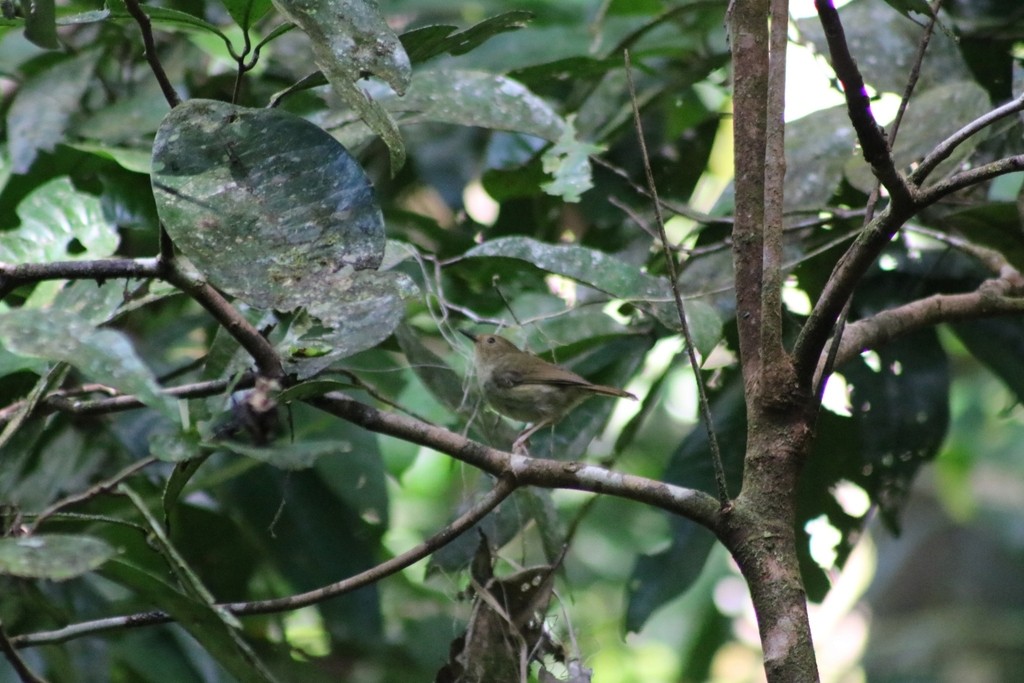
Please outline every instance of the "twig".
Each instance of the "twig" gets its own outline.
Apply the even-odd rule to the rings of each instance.
[[[1007,276],[985,281],[973,292],[957,294],[937,294],[890,309],[847,325],[834,359],[835,365],[841,365],[866,349],[880,347],[895,338],[923,328],[943,323],[971,320],[998,315],[1021,314],[1024,310],[1024,280],[1018,272],[1011,269]],[[816,373],[816,381],[820,382],[826,368],[824,358]]]
[[[936,146],[920,163],[910,176],[910,180],[920,185],[939,164],[951,155],[956,148],[971,137],[988,126],[1002,119],[1024,110],[1024,93],[1019,97],[989,112],[967,124]]]
[[[496,483],[495,487],[455,520],[419,545],[370,569],[338,582],[311,591],[282,598],[260,601],[222,604],[218,606],[237,616],[253,615],[294,610],[342,595],[390,576],[424,558],[446,545],[477,523],[515,490],[517,486],[511,477],[503,477]],[[161,611],[143,613],[78,623],[58,630],[23,635],[12,638],[12,644],[18,648],[62,642],[75,638],[111,630],[172,622],[171,616]]]
[[[91,486],[86,490],[69,495],[46,508],[38,514],[28,529],[29,534],[34,533],[46,519],[66,507],[89,500],[104,493],[109,493],[123,481],[145,468],[160,461],[155,457],[151,456],[137,461],[111,477]]]
[[[888,145],[892,148],[898,135],[900,126],[919,78],[925,54],[938,19],[938,12],[943,0],[934,0],[930,20],[927,24],[918,45],[906,86],[902,95],[897,113],[888,132]],[[819,406],[823,395],[826,382],[834,367],[836,358],[850,311],[852,298],[848,298],[833,328],[831,341],[824,364],[819,372],[813,392]],[[877,204],[881,194],[881,182],[877,180],[868,200],[863,225],[869,224],[874,217]]]
[[[207,310],[244,349],[250,354],[257,366],[261,375],[271,379],[281,379],[285,374],[280,356],[274,348],[246,318],[198,272],[185,266],[182,261],[175,259],[169,262],[162,263],[160,277],[185,292]]]
[[[145,404],[133,395],[119,395],[108,398],[85,401],[75,400],[71,397],[100,385],[86,385],[82,387],[60,390],[50,393],[41,400],[31,414],[45,414],[51,412],[60,412],[72,415],[93,415],[117,412],[144,407]],[[249,374],[244,374],[236,382],[234,378],[205,381],[163,389],[163,394],[177,398],[198,398],[215,395],[226,391],[229,387],[248,388],[253,385],[254,377]],[[0,410],[0,424],[7,422],[23,407],[25,401],[18,401]]]
[[[653,200],[659,239],[665,259],[668,275],[689,361],[696,383],[702,420],[707,431],[718,492],[719,503],[723,508],[729,505],[730,500],[713,420],[701,375],[700,363],[697,358],[693,338],[686,318],[684,305],[678,282],[678,275],[674,256],[667,247],[668,243],[664,220],[658,200],[658,195],[646,145],[640,112],[637,103],[629,50],[624,52],[627,81],[631,100],[633,105],[634,125],[646,175],[648,190]]]
[[[115,278],[160,278],[184,291],[199,303],[249,352],[263,375],[273,379],[284,376],[281,360],[275,349],[225,298],[194,270],[188,270],[182,262],[170,256],[172,248],[165,231],[161,231],[161,257],[154,259],[106,259],[13,265],[0,263],[0,298],[22,284],[55,279],[91,279],[99,281]]]
[[[11,641],[8,637],[1,621],[0,623],[0,649],[5,657],[20,680],[24,683],[46,683],[45,679],[38,676],[32,671],[24,660],[20,657]]]
[[[864,157],[895,203],[908,205],[913,203],[913,190],[896,168],[884,133],[872,114],[864,81],[857,65],[849,50],[841,20],[832,0],[815,0],[815,6],[827,40],[833,69],[843,86],[849,117],[857,134]]]
[[[148,17],[141,8],[138,0],[125,0],[126,9],[136,21],[140,28],[143,39],[145,56],[160,86],[166,100],[172,108],[180,104],[180,100],[158,58],[151,23]]]
[[[922,208],[932,204],[948,195],[968,187],[1005,174],[1024,170],[1024,155],[1018,155],[1002,159],[958,173],[922,190],[919,197],[919,201]]]
[[[1001,275],[1010,265],[1005,255],[1000,251],[979,245],[957,236],[922,226],[912,224],[905,226],[904,231],[919,234],[948,245],[976,259],[994,275]]]
[[[921,69],[926,51],[938,20],[938,13],[943,0],[934,0],[931,9],[931,16],[925,27],[918,45],[906,86],[896,115],[889,129],[888,138],[890,147],[894,144],[899,128],[908,106],[913,92],[919,79]]]

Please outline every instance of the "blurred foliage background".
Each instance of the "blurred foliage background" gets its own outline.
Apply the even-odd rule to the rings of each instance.
[[[349,174],[330,191],[355,193],[377,259],[365,299],[352,303],[329,291],[290,309],[283,289],[246,281],[258,257],[221,246],[203,252],[199,202],[176,203],[167,103],[145,61],[138,27],[120,1],[57,3],[55,28],[19,3],[0,22],[3,151],[0,177],[0,262],[31,263],[156,255],[161,218],[178,244],[289,359],[288,371],[507,448],[514,430],[480,408],[469,374],[469,348],[455,330],[495,331],[596,381],[628,387],[643,398],[639,406],[593,401],[532,442],[533,455],[580,459],[713,492],[706,438],[696,424],[694,377],[683,361],[633,122],[622,51],[629,48],[655,181],[671,218],[667,224],[733,488],[737,487],[744,429],[731,297],[729,52],[723,24],[727,3],[716,0],[547,0],[451,2],[392,0],[353,12],[376,21],[368,34],[400,39],[355,68],[373,103],[371,113],[353,111],[351,81],[322,67],[323,38],[286,27],[284,3],[175,0],[144,5],[155,27],[156,53],[180,96],[285,112],[320,127],[352,153],[283,122],[217,151],[231,178],[273,174],[289,151],[305,175],[267,205],[277,212],[318,204],[312,184],[325,167]],[[135,497],[98,493],[47,518],[37,531],[100,540],[115,553],[59,582],[43,570],[0,575],[0,619],[10,637],[154,607],[206,619],[173,567],[180,560],[219,601],[252,601],[312,589],[368,568],[432,535],[488,487],[487,478],[445,456],[403,441],[373,435],[294,400],[270,444],[225,444],[225,429],[261,442],[237,423],[244,391],[170,403],[155,387],[240,377],[251,361],[193,299],[157,280],[37,282],[7,291],[0,321],[0,404],[7,429],[0,439],[0,494],[6,535],[16,539],[46,508],[152,455],[159,461],[127,479]],[[1006,318],[915,333],[842,368],[819,422],[819,440],[801,492],[805,571],[824,681],[1009,681],[1024,659],[1022,467],[1024,322]],[[745,586],[721,547],[702,528],[631,502],[566,491],[520,491],[480,525],[500,548],[498,573],[551,561],[570,539],[548,623],[554,636],[603,683],[760,680],[762,664]],[[296,612],[244,618],[240,637],[279,680],[432,681],[468,617],[465,568],[478,541],[471,532],[430,559],[362,590]],[[812,17],[793,21],[792,110],[787,139],[787,321],[794,332],[860,223],[874,181],[822,68],[822,33]],[[1021,92],[1024,16],[1017,0],[947,1],[894,153],[907,165],[962,125]],[[987,274],[962,241],[1000,251],[1018,269],[1024,262],[1021,173],[964,192],[928,210],[894,243],[855,297],[851,320],[934,293],[972,290]],[[51,681],[219,681],[239,678],[218,642],[194,639],[179,625],[117,630],[21,651],[28,665]],[[841,10],[850,42],[883,116],[902,91],[922,27],[880,0],[853,0]],[[120,372],[134,378],[145,409],[76,414],[52,409],[22,421],[16,403],[36,390],[104,383]],[[961,150],[939,174],[1021,150],[1022,120],[1016,116]],[[271,211],[240,205],[237,242]],[[0,681],[19,679],[2,663]],[[314,265],[291,263],[295,278]],[[52,563],[72,563],[54,549]]]

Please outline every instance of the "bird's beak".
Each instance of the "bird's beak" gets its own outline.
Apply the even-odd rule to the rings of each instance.
[[[475,343],[477,339],[475,335],[467,331],[462,329],[458,329],[457,331],[462,334]]]

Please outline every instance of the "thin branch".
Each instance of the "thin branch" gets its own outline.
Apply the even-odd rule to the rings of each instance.
[[[920,77],[921,69],[928,46],[938,20],[938,12],[943,0],[934,0],[931,10],[931,16],[919,41],[908,79],[902,95],[897,113],[888,131],[888,143],[890,147],[895,144],[903,118]],[[813,391],[816,401],[820,405],[827,379],[833,369],[850,311],[851,298],[848,297],[844,306],[833,327],[832,334],[824,364],[819,364],[819,371]],[[868,200],[865,213],[864,226],[873,220],[878,201],[881,195],[881,182],[877,180]]]
[[[967,124],[936,146],[920,163],[910,176],[911,181],[920,185],[935,168],[943,161],[948,158],[957,147],[974,135],[988,126],[1002,119],[1024,110],[1024,92],[1019,97],[991,111]]]
[[[218,606],[237,616],[253,615],[294,610],[342,595],[390,576],[439,550],[476,524],[515,490],[517,486],[511,477],[503,477],[496,483],[495,487],[455,520],[419,545],[370,569],[338,582],[311,591],[282,598],[254,602],[226,603]],[[76,638],[112,630],[173,622],[170,615],[160,610],[137,614],[83,622],[52,631],[28,634],[12,638],[12,644],[18,648],[64,642]]]
[[[172,108],[180,104],[180,99],[170,82],[168,77],[158,57],[153,34],[151,22],[140,6],[138,0],[125,0],[126,9],[136,21],[140,28],[143,39],[145,56],[155,77],[159,84],[166,100]]]
[[[8,637],[1,621],[0,623],[0,650],[19,679],[23,683],[46,683],[45,679],[38,676],[34,673],[16,651],[16,647]]]
[[[0,300],[19,286],[47,280],[73,280],[88,279],[100,282],[108,279],[123,278],[153,278],[158,276],[159,268],[157,259],[146,258],[136,259],[113,258],[107,259],[16,264],[0,263]]]
[[[603,493],[647,504],[690,519],[714,531],[719,525],[719,506],[715,498],[701,491],[668,484],[645,477],[617,472],[580,462],[567,462],[512,454],[492,448],[442,428],[396,413],[381,411],[339,392],[333,392],[306,400],[313,406],[374,432],[388,435],[444,453],[458,460],[497,477],[512,475],[519,486],[533,485],[548,488],[562,488]]]
[[[675,258],[669,249],[664,220],[658,200],[658,194],[648,153],[632,73],[632,66],[628,49],[624,53],[627,81],[632,105],[637,138],[646,175],[648,192],[652,195],[658,233],[658,237],[661,244],[678,317],[685,342],[687,354],[697,387],[700,411],[708,436],[720,506],[724,508],[729,505],[730,500],[719,446],[716,435],[712,416],[701,375],[701,368],[697,357],[693,339],[689,326],[679,285]]]
[[[160,277],[185,292],[207,310],[250,355],[254,360],[261,375],[273,379],[278,379],[284,376],[282,361],[278,353],[266,338],[222,295],[199,273],[179,260],[175,259],[170,262],[163,262]]]
[[[713,225],[732,226],[734,221],[731,217],[715,216],[699,211],[687,205],[676,204],[663,199],[657,199],[662,208],[699,223],[709,226]],[[655,200],[647,189],[635,182],[626,171],[603,158],[595,155],[589,158],[593,161],[621,178],[638,194],[651,200]]]
[[[99,281],[115,278],[136,278],[145,277],[160,278],[184,291],[206,309],[251,355],[263,375],[273,379],[283,377],[283,369],[280,357],[270,343],[214,288],[195,270],[187,268],[182,261],[167,256],[172,247],[161,231],[161,258],[131,259],[107,259],[14,265],[0,263],[0,298],[22,284],[57,279],[91,279]]]
[[[913,209],[890,203],[863,229],[854,242],[836,265],[794,345],[793,355],[799,381],[810,387],[824,347],[831,335],[835,324],[854,288],[867,270],[903,224],[913,214]]]
[[[847,325],[834,360],[835,367],[840,366],[864,350],[877,348],[898,337],[923,328],[943,323],[971,320],[999,315],[1019,314],[1024,312],[1024,278],[1016,271],[1011,269],[1005,277],[985,281],[973,292],[957,294],[937,294],[890,309]],[[826,369],[824,358],[816,373],[816,380],[820,381]]]
[[[919,196],[919,201],[922,208],[936,202],[946,196],[955,192],[1002,175],[1024,170],[1024,155],[1018,155],[1002,159],[958,173],[922,190]]]
[[[922,64],[935,27],[938,22],[938,13],[943,0],[934,0],[931,9],[931,15],[919,41],[906,86],[902,95],[897,113],[889,129],[888,138],[890,146],[894,144],[902,121],[914,90],[919,80]]]
[[[904,232],[916,233],[947,245],[964,253],[974,258],[993,274],[999,276],[1004,273],[1006,268],[1010,265],[1005,255],[1000,251],[979,245],[957,236],[922,226],[910,224],[904,227]]]
[[[911,204],[913,200],[913,190],[896,168],[883,129],[877,124],[870,107],[870,101],[863,78],[855,61],[849,50],[841,20],[832,0],[815,0],[815,6],[827,40],[833,69],[843,86],[849,116],[856,132],[865,158],[893,201],[898,204]]]
[[[97,415],[117,412],[144,407],[146,405],[134,395],[118,395],[108,398],[88,400],[79,400],[73,397],[82,393],[91,393],[107,389],[98,385],[83,385],[85,386],[54,391],[40,400],[30,414],[37,415],[60,412],[72,415]],[[238,378],[211,380],[162,389],[161,393],[177,398],[200,398],[220,394],[231,388],[249,388],[253,386],[254,377],[247,373]],[[17,415],[25,403],[27,399],[10,404],[0,410],[0,424],[4,424]]]
[[[130,465],[111,477],[95,484],[83,491],[69,495],[62,499],[57,501],[38,514],[28,529],[29,534],[34,533],[46,519],[65,508],[72,505],[87,501],[104,493],[109,493],[123,481],[145,468],[160,461],[156,457],[150,456],[137,461]]]

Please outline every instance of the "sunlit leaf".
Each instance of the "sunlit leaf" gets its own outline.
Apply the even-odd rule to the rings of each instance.
[[[545,152],[542,158],[544,172],[553,177],[552,181],[542,184],[542,189],[549,194],[563,198],[567,202],[579,202],[583,193],[593,187],[589,157],[604,151],[605,147],[577,140],[572,116],[566,122],[566,126],[555,145]]]
[[[640,305],[649,304],[652,312],[663,323],[675,329],[679,327],[670,285],[665,279],[652,276],[608,254],[578,245],[553,245],[522,237],[508,237],[488,241],[468,251],[466,257],[502,257],[519,259],[543,270],[568,277],[614,297],[636,302]],[[687,317],[697,349],[703,354],[708,354],[721,337],[721,321],[713,308],[701,302],[690,300],[685,303]]]
[[[18,228],[0,233],[0,261],[15,263],[40,263],[53,260],[69,260],[99,258],[112,255],[119,244],[118,232],[104,218],[100,202],[96,197],[77,191],[67,178],[57,178],[39,186],[18,205],[17,212],[22,224]],[[77,246],[77,253],[70,252],[73,245]]]
[[[291,21],[297,25],[310,37],[316,63],[334,90],[387,145],[391,156],[392,173],[397,173],[406,160],[404,144],[395,124],[386,111],[366,95],[356,83],[369,74],[384,80],[399,95],[404,94],[410,82],[411,65],[398,37],[388,25],[374,0],[350,0],[342,4],[327,0],[274,0],[274,5]]]

